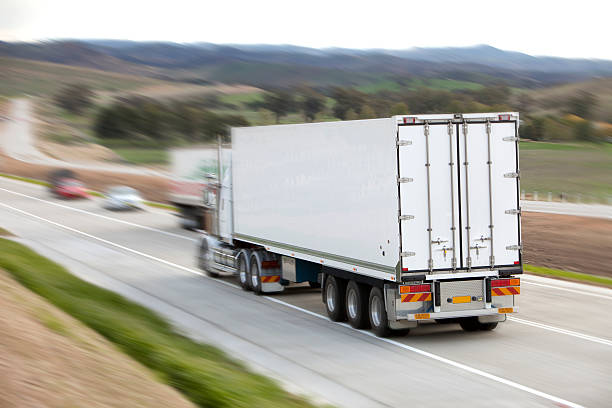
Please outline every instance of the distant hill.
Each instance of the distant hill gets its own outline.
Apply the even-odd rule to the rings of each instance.
[[[386,50],[382,49],[362,50],[333,48],[327,49],[316,49],[287,45],[221,45],[206,43],[181,44],[166,42],[141,42],[114,40],[70,40],[38,43],[12,43],[0,42],[0,56],[6,56],[65,64],[188,82],[216,81],[241,83],[264,87],[293,86],[306,83],[315,86],[344,85],[358,86],[383,80],[400,81],[412,78],[439,78],[485,84],[496,84],[503,82],[511,86],[532,88],[608,76],[612,76],[612,61],[547,57],[537,57],[517,52],[506,51],[485,45],[461,48],[418,48],[406,50]]]
[[[110,92],[125,91],[144,87],[159,86],[167,83],[145,76],[137,76],[103,70],[99,70],[80,66],[75,66],[5,57],[0,57],[0,96],[18,96],[26,93],[32,95],[42,96],[55,94],[60,88],[69,83],[80,83],[85,84],[99,91],[106,91]]]

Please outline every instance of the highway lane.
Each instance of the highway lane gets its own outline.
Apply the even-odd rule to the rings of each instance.
[[[76,269],[95,267],[98,273],[114,277],[156,296],[166,303],[178,304],[226,331],[212,340],[223,343],[237,335],[253,347],[263,347],[268,352],[244,355],[239,352],[243,347],[229,348],[259,367],[275,360],[269,369],[278,377],[292,371],[301,389],[341,405],[396,405],[407,402],[407,389],[429,390],[409,400],[424,404],[463,403],[479,406],[494,403],[504,405],[552,405],[550,400],[518,388],[517,383],[572,402],[589,406],[605,406],[611,395],[607,382],[611,377],[612,346],[516,321],[507,322],[491,333],[464,333],[455,325],[432,325],[414,330],[408,337],[394,339],[389,343],[270,300],[285,301],[321,315],[320,293],[298,288],[279,296],[259,298],[215,281],[198,277],[186,270],[195,270],[194,250],[196,234],[179,230],[172,216],[151,212],[136,214],[111,213],[101,210],[95,201],[79,202],[56,201],[49,198],[44,190],[16,183],[1,182],[0,187],[29,197],[0,190],[0,203],[15,208],[0,207],[4,226],[33,243],[44,246],[56,256],[72,259]],[[517,318],[611,340],[610,324],[605,311],[612,302],[605,292],[578,285],[569,288],[582,294],[557,290],[557,281],[540,280],[538,285],[525,284],[520,298],[521,312]],[[174,263],[174,267],[49,223],[54,222],[132,250]],[[163,231],[159,232],[113,221],[115,218]],[[72,206],[96,215],[73,211]],[[31,197],[47,200],[63,207],[36,200]],[[513,385],[505,384],[503,379],[517,382]],[[491,380],[482,374],[498,376]],[[455,366],[452,362],[464,364],[468,367]]]
[[[164,251],[164,259],[189,267],[196,267],[193,263],[196,253],[197,233],[180,229],[175,216],[165,210],[149,209],[143,212],[112,212],[102,209],[99,199],[94,198],[84,201],[57,200],[51,197],[43,187],[5,179],[0,181],[0,188],[10,191],[19,208],[26,209],[39,208],[38,204],[45,204],[39,210],[43,216],[53,217],[56,210],[63,209],[72,210],[70,218],[79,224],[99,223],[102,230],[98,235],[102,238],[109,239],[140,251]],[[612,324],[605,311],[609,305],[606,301],[612,300],[612,290],[526,275],[523,278],[522,294],[519,302],[529,299],[529,308],[521,311],[519,317],[537,323],[549,325],[569,330],[576,330],[587,335],[600,336],[612,341]],[[318,297],[314,296],[312,291],[305,287],[293,289],[276,297],[296,305],[324,315],[324,308]],[[587,325],[582,317],[586,315],[590,316]],[[129,231],[129,235],[123,237],[123,230]]]

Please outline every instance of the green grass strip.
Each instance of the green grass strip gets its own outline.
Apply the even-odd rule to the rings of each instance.
[[[4,173],[0,173],[0,177],[4,177],[6,178],[24,182],[28,182],[28,183],[40,185],[48,187],[50,186],[50,183],[46,182],[47,181],[38,180],[30,178],[13,175]]]
[[[61,266],[38,254],[25,246],[11,240],[0,238],[0,267],[10,273],[23,285],[98,332],[140,363],[154,371],[161,380],[177,389],[200,407],[307,407],[311,406],[305,399],[289,394],[267,377],[250,372],[240,363],[213,346],[195,342],[177,332],[169,323],[153,312],[112,292],[90,284],[72,275]]]
[[[153,207],[167,210],[174,211],[178,211],[178,210],[175,206],[163,203],[156,202],[144,201],[144,204]]]
[[[530,273],[543,276],[550,276],[563,278],[580,281],[593,283],[606,286],[612,288],[612,278],[597,275],[593,275],[581,273],[535,266],[529,265],[524,265],[524,270]]]

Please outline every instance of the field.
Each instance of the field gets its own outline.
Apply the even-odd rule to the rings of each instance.
[[[563,193],[569,194],[568,200],[577,201],[579,193],[581,201],[594,201],[608,203],[608,199],[612,197],[612,144],[565,144],[555,143],[521,142],[520,149],[521,181],[521,189],[529,194],[537,190],[541,200],[549,191],[556,195]]]
[[[11,97],[18,96],[25,94],[37,96],[46,96],[55,94],[59,89],[67,83],[80,83],[88,85],[97,90],[116,92],[164,83],[151,78],[114,73],[92,69],[64,65],[11,58],[0,57],[0,95]]]
[[[169,161],[168,153],[165,149],[143,148],[115,148],[112,150],[120,156],[120,157],[129,162],[135,164],[167,164]]]

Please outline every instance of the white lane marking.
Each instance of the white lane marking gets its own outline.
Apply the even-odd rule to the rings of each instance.
[[[187,240],[194,242],[199,240],[181,235],[138,224],[99,214],[94,213],[84,210],[49,201],[10,190],[0,187],[0,190],[16,195],[24,197],[55,206],[93,216],[108,220],[143,229],[160,233],[166,235]]]
[[[532,282],[524,281],[521,283],[549,288],[555,289],[557,290],[564,291],[595,297],[612,300],[612,296],[609,296],[590,292],[585,290],[585,291],[560,287],[558,286],[538,283]]]
[[[358,333],[372,337],[374,339],[387,343],[460,369],[491,380],[569,407],[578,408],[583,408],[583,406],[520,384],[452,360],[437,355],[402,343],[389,339],[378,337],[370,332],[355,329],[345,324],[340,324]],[[0,202],[1,206],[67,230],[124,250],[161,263],[174,268],[209,278],[203,273],[147,254],[112,242],[92,235],[84,232],[24,211]],[[327,319],[326,317],[299,307],[265,295],[264,298],[271,301],[299,311],[306,314],[323,319]],[[213,279],[217,282],[237,288],[234,284],[221,280]]]
[[[346,323],[336,323],[346,328],[398,347],[432,359],[437,361],[460,369],[486,378],[491,380],[529,393],[549,400],[568,407],[583,407],[583,406],[537,390],[492,374],[455,361],[405,344],[391,339],[378,337],[372,332],[355,329]],[[326,319],[328,318],[294,305],[286,303],[280,300],[267,296],[263,296],[265,298],[288,307],[313,316]]]
[[[564,334],[586,340],[598,343],[609,346],[612,346],[612,341],[605,339],[573,331],[535,322],[514,317],[508,317],[508,320],[523,324],[532,326],[555,332]]]

